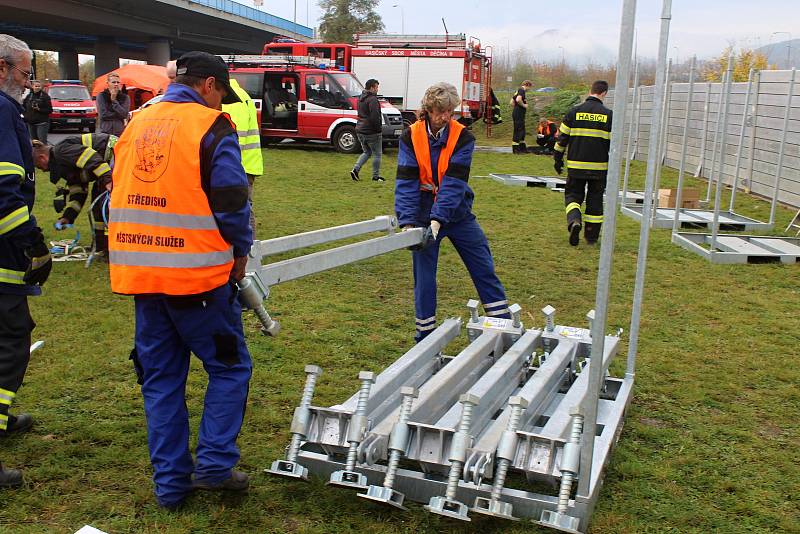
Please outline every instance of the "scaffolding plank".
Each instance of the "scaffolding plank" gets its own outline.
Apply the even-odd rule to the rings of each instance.
[[[800,256],[800,246],[798,246],[796,239],[794,243],[784,239],[778,238],[759,238],[753,237],[750,241],[764,248],[777,253],[791,255]]]
[[[717,247],[721,250],[750,255],[773,255],[773,252],[770,251],[737,236],[719,235],[716,242]],[[711,238],[707,236],[706,240],[710,243]]]

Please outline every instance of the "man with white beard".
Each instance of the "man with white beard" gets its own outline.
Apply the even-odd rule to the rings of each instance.
[[[0,438],[22,433],[32,428],[33,420],[29,414],[10,415],[9,409],[23,380],[29,362],[31,334],[35,324],[30,314],[27,297],[41,294],[41,286],[48,278],[52,264],[48,247],[32,213],[35,194],[35,171],[32,154],[32,146],[26,125],[22,118],[22,96],[32,79],[32,52],[25,43],[9,35],[0,34]],[[0,463],[0,487],[16,487],[22,485],[22,473],[14,469],[4,469]]]

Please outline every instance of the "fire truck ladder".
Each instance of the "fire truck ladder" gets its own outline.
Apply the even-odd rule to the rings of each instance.
[[[317,68],[335,68],[335,61],[329,59],[304,56],[257,55],[219,55],[227,65],[267,67],[299,66]]]

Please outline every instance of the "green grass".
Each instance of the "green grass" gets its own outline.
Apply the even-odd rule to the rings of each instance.
[[[470,526],[453,525],[411,505],[408,513],[377,510],[345,491],[327,488],[318,478],[307,484],[269,478],[260,471],[281,455],[289,438],[288,427],[302,388],[304,364],[315,363],[325,368],[314,403],[323,406],[339,403],[357,389],[356,375],[361,368],[379,372],[411,346],[413,331],[412,277],[409,252],[399,252],[274,287],[267,306],[284,328],[277,339],[262,338],[252,315],[245,315],[245,328],[255,365],[248,410],[240,440],[241,468],[252,475],[252,488],[246,496],[192,495],[185,510],[174,514],[161,511],[153,501],[142,402],[128,357],[133,337],[133,300],[110,294],[107,271],[101,264],[86,270],[81,263],[57,263],[42,297],[30,300],[37,327],[33,338],[47,340],[44,348],[35,353],[14,410],[33,412],[38,422],[30,434],[3,441],[2,461],[25,470],[26,488],[1,493],[0,532],[73,532],[87,523],[109,532],[339,532],[538,532],[537,527],[476,519]],[[635,392],[619,445],[612,457],[591,528],[594,533],[685,533],[800,532],[800,423],[800,374],[796,360],[800,339],[798,265],[714,265],[670,243],[668,230],[652,231]],[[475,211],[490,240],[498,271],[512,301],[522,304],[527,327],[543,324],[539,309],[549,303],[556,307],[558,323],[580,325],[594,302],[598,249],[567,246],[562,196],[544,189],[508,187],[486,179],[474,179]],[[323,149],[274,148],[265,152],[267,174],[255,183],[259,239],[361,220],[393,212],[392,183],[352,182],[347,173],[355,158]],[[608,330],[628,329],[640,225],[621,215],[618,224]],[[452,246],[444,245],[440,262],[439,317],[466,316],[465,302],[476,295]],[[549,174],[550,158],[476,153],[472,175],[502,172]],[[194,429],[202,408],[205,374],[195,359],[186,395]],[[51,230],[55,215],[50,204],[54,187],[41,175],[36,212],[50,239],[63,237]],[[766,221],[770,207],[766,202],[740,194],[737,211]],[[395,150],[385,156],[384,176],[394,176]],[[792,212],[780,208],[776,227],[784,228]],[[634,185],[641,184],[643,165],[634,162]],[[665,170],[663,184],[674,184],[675,172]],[[612,367],[617,374],[623,367],[624,355]],[[81,234],[90,235],[82,214]]]

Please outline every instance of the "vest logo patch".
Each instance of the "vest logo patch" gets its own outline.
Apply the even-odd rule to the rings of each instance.
[[[146,119],[144,125],[140,128],[138,136],[134,140],[135,146],[136,160],[133,171],[134,176],[138,179],[145,182],[155,182],[161,177],[167,168],[173,137],[178,121],[173,119]]]

